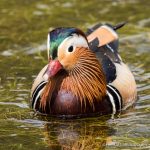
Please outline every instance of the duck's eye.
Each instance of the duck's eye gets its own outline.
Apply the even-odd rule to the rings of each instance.
[[[74,48],[72,47],[74,46],[70,46],[68,49],[68,52],[72,52]]]

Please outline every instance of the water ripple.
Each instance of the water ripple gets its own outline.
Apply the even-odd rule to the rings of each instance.
[[[10,106],[14,105],[17,106],[21,108],[29,108],[29,104],[25,103],[21,103],[11,102],[0,102],[0,105],[12,105]]]

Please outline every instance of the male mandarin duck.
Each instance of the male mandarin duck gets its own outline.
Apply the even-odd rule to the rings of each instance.
[[[128,67],[123,63],[121,58],[118,52],[118,36],[115,30],[123,26],[126,23],[121,23],[114,27],[108,24],[99,24],[88,30],[87,35],[79,29],[70,27],[65,27],[57,28],[48,33],[47,45],[48,57],[49,62],[40,72],[36,78],[33,84],[31,92],[31,102],[33,109],[37,112],[44,114],[48,114],[54,116],[76,117],[77,116],[88,116],[98,114],[114,114],[129,106],[135,102],[137,94],[135,81],[134,77]]]

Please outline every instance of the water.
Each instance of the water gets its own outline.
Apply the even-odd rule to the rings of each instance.
[[[126,150],[133,149],[150,149],[150,122],[149,118],[150,108],[150,70],[149,66],[150,62],[150,20],[149,16],[150,12],[150,1],[146,0],[136,0],[124,1],[120,0],[108,1],[96,0],[88,1],[74,0],[70,1],[62,0],[58,1],[52,0],[42,0],[44,1],[28,0],[24,1],[16,0],[12,1],[8,0],[1,0],[0,3],[0,96],[0,149],[5,150],[24,150],[29,149],[34,150],[65,149],[67,150],[72,149],[76,150],[81,149],[89,150],[94,149],[107,149],[105,150],[120,149]],[[72,26],[80,28],[85,31],[89,27],[99,22],[108,22],[114,24],[128,20],[129,23],[126,26],[118,31],[120,39],[120,52],[123,59],[134,73],[137,84],[138,92],[138,99],[135,106],[123,112],[114,119],[109,116],[104,116],[74,120],[63,120],[38,116],[30,109],[29,101],[30,97],[30,90],[33,80],[42,67],[47,63],[46,48],[46,39],[48,30],[60,26]]]

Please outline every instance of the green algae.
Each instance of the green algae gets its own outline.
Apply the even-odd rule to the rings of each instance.
[[[149,90],[150,76],[149,72],[150,56],[150,36],[149,15],[150,11],[149,9],[150,1],[144,0],[111,1],[109,0],[104,1],[102,0],[82,0],[70,0],[72,1],[62,0],[58,1],[54,0],[28,0],[24,1],[20,0],[1,0],[0,3],[0,96],[0,130],[0,149],[33,149],[40,149],[44,150],[51,149],[133,149],[148,149],[150,141],[149,138],[149,104],[150,95]],[[42,67],[47,64],[46,41],[48,31],[56,27],[63,26],[68,26],[81,28],[84,31],[91,26],[99,22],[115,24],[123,21],[128,21],[127,25],[118,31],[120,39],[120,46],[119,50],[123,59],[129,66],[134,73],[137,83],[139,99],[134,107],[117,116],[113,119],[109,116],[103,116],[99,117],[74,120],[63,120],[41,116],[36,116],[30,108],[30,91],[33,80]],[[146,19],[146,23],[141,25],[141,21],[145,22]]]

